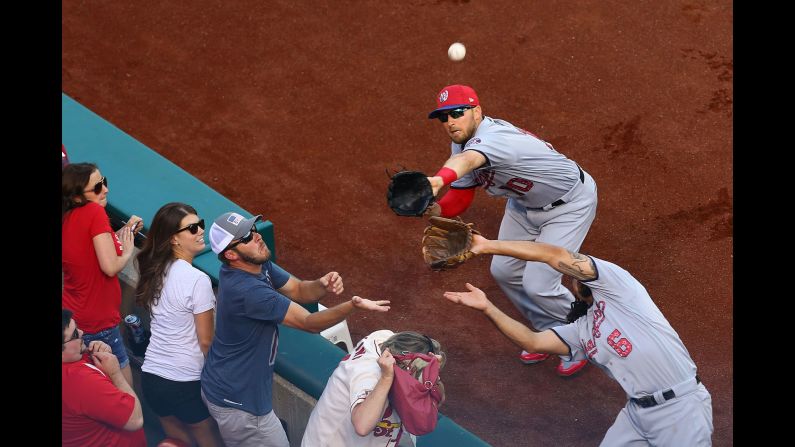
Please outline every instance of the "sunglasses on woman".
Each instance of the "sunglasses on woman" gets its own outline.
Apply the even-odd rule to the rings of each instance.
[[[200,227],[203,231],[205,228],[205,223],[204,219],[202,219],[198,221],[198,222],[190,224],[184,227],[177,230],[175,234],[183,231],[187,230],[192,234],[196,235]]]
[[[84,192],[92,192],[97,195],[101,193],[103,186],[107,187],[108,182],[107,177],[102,177],[102,179],[94,185],[95,186],[91,189],[84,190]]]
[[[438,117],[439,120],[444,123],[448,121],[448,116],[454,119],[458,119],[465,114],[466,110],[473,108],[474,107],[464,106],[466,107],[461,107],[447,111],[444,111],[439,114]]]

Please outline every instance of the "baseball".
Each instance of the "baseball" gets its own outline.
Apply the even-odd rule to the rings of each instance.
[[[456,42],[452,43],[448,49],[448,56],[451,60],[455,61],[459,61],[465,58],[466,50],[465,46],[462,43]]]

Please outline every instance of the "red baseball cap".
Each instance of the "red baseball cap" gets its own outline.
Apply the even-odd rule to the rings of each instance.
[[[465,106],[470,106],[474,107],[479,105],[479,100],[477,95],[471,87],[464,85],[450,85],[441,89],[437,96],[437,108],[429,114],[428,118],[433,119],[437,117],[441,111],[453,109]]]

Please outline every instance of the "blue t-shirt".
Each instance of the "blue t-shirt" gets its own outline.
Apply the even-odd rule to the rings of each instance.
[[[256,275],[224,265],[220,269],[215,334],[201,376],[201,385],[207,399],[215,405],[236,408],[258,416],[264,415],[272,411],[272,387],[273,371],[278,345],[278,324],[284,320],[291,300],[275,290],[285,286],[291,275],[272,262],[263,263],[262,273]]]

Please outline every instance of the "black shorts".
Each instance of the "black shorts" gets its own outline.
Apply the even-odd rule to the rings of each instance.
[[[172,416],[187,424],[194,424],[202,421],[210,417],[208,410],[201,398],[200,389],[201,391],[200,381],[182,382],[173,381],[147,372],[141,372],[143,395],[149,405],[159,417]]]

